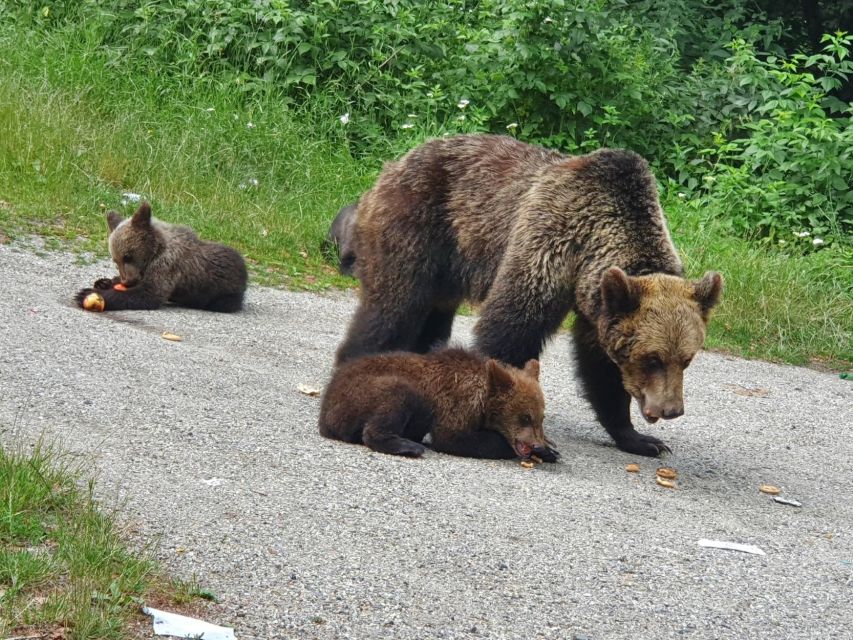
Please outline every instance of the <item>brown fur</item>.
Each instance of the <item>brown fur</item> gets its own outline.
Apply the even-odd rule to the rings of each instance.
[[[655,438],[637,433],[630,422],[629,405],[633,395],[648,420],[676,417],[682,413],[681,371],[702,345],[709,311],[719,299],[723,280],[714,272],[697,282],[684,280],[682,264],[672,243],[658,199],[656,183],[645,161],[632,152],[606,149],[574,158],[502,136],[474,135],[431,140],[385,166],[373,188],[360,198],[352,240],[362,287],[360,305],[338,354],[339,363],[364,354],[401,349],[423,352],[448,338],[457,306],[464,300],[483,304],[475,333],[480,351],[516,367],[537,356],[569,311],[576,311],[575,332],[579,375],[600,421],[622,449],[653,456],[668,447]],[[651,355],[661,360],[661,367],[651,361]]]
[[[230,247],[199,239],[190,228],[169,224],[152,218],[150,204],[143,202],[130,220],[125,220],[115,211],[108,212],[107,220],[110,231],[108,242],[111,255],[119,271],[118,278],[97,280],[93,288],[82,289],[76,296],[80,306],[87,295],[96,290],[105,299],[105,310],[138,309],[155,309],[168,302],[188,307],[225,312],[241,310],[247,283],[247,271],[242,256]],[[115,289],[114,285],[119,282],[126,287],[125,291]]]
[[[548,446],[543,432],[544,398],[538,381],[539,363],[533,359],[520,370],[460,349],[445,349],[425,355],[397,353],[365,357],[345,364],[336,371],[324,394],[319,419],[319,430],[323,436],[353,443],[362,443],[377,451],[399,455],[420,456],[425,449],[420,443],[429,432],[434,450],[457,455],[486,458],[528,457],[534,453],[549,461],[555,461],[557,453]]]

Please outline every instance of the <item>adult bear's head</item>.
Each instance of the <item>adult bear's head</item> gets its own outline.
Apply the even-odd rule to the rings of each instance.
[[[636,399],[645,419],[650,422],[679,417],[684,413],[683,393],[683,372],[703,345],[710,311],[719,301],[724,281],[719,273],[709,271],[701,280],[693,281],[670,275],[654,274],[634,277],[613,266],[604,272],[600,283],[602,308],[597,327],[600,341],[608,355],[620,368],[624,389]]]

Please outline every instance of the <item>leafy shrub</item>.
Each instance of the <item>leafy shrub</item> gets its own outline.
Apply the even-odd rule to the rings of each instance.
[[[728,63],[733,82],[748,89],[748,94],[739,97],[743,112],[751,117],[742,121],[730,140],[718,133],[715,145],[698,151],[702,162],[697,165],[705,177],[698,204],[722,212],[730,228],[738,234],[765,238],[776,243],[818,247],[847,239],[853,230],[853,121],[853,107],[842,103],[828,94],[853,72],[853,62],[849,57],[853,37],[827,34],[823,51],[810,57],[799,53],[789,59],[758,55],[752,46],[741,40],[735,43]]]

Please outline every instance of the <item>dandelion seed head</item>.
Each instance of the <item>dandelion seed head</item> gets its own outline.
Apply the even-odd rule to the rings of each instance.
[[[350,115],[347,111],[347,113],[345,113],[339,117],[340,122],[345,125],[349,123],[350,119]]]

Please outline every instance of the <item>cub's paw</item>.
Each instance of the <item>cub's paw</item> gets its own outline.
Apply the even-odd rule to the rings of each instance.
[[[80,290],[76,295],[75,299],[78,305],[85,310],[89,311],[100,312],[105,310],[105,301],[102,295],[97,290],[90,288]]]
[[[655,457],[660,455],[665,452],[672,453],[671,448],[658,438],[633,431],[616,441],[616,444],[618,448],[629,453],[651,457]]]
[[[561,454],[555,449],[549,446],[542,446],[540,447],[534,447],[532,451],[532,455],[536,456],[544,462],[553,463],[557,462]]]
[[[114,281],[109,278],[100,278],[94,282],[93,287],[98,290],[108,290],[113,288]]]

